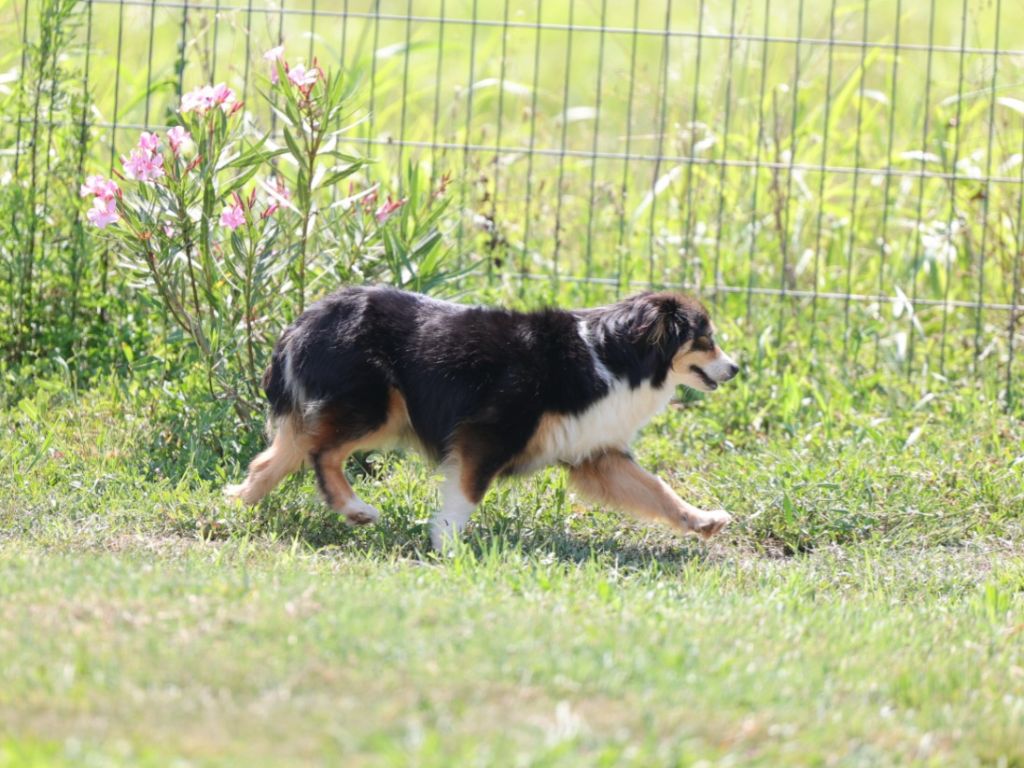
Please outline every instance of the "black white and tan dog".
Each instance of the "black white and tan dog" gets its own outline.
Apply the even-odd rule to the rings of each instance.
[[[644,293],[601,308],[570,310],[548,309],[527,313],[451,303],[386,287],[349,287],[314,304],[283,332],[262,382],[271,407],[272,444],[252,461],[245,481],[226,492],[254,505],[288,475],[309,462],[326,502],[355,525],[373,522],[380,512],[357,497],[343,471],[347,459],[356,451],[403,445],[416,447],[439,463],[444,476],[440,507],[430,522],[431,541],[437,549],[460,533],[495,478],[529,473],[549,465],[565,465],[576,488],[590,498],[704,537],[717,533],[731,519],[725,511],[702,511],[679,498],[662,480],[639,467],[628,450],[637,431],[670,401],[678,384],[709,392],[736,375],[739,367],[717,346],[708,312],[698,301],[675,292]]]

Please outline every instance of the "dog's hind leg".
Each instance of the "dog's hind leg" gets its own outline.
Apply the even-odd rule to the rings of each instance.
[[[378,510],[360,499],[352,488],[344,472],[345,463],[355,448],[355,443],[347,443],[328,450],[312,454],[311,459],[319,488],[325,500],[330,507],[344,514],[349,523],[356,525],[365,525],[376,521],[380,514]]]
[[[225,490],[225,496],[240,499],[248,505],[256,504],[288,475],[300,467],[308,454],[310,446],[310,438],[299,429],[292,418],[286,416],[281,422],[271,445],[257,456],[250,464],[246,480],[240,484],[228,486]]]
[[[704,511],[680,499],[666,483],[656,476],[644,470],[625,454],[615,451],[596,456],[571,468],[570,478],[578,489],[593,500],[622,508],[639,517],[660,520],[685,533],[694,533],[707,539],[721,530],[730,520],[729,514],[723,511]]]

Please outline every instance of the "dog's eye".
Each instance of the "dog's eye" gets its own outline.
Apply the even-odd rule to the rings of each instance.
[[[714,348],[714,344],[710,336],[705,335],[699,337],[694,341],[693,348],[699,351],[710,351]]]

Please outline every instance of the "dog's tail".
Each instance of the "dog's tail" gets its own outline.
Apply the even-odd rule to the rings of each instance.
[[[283,340],[274,349],[270,363],[263,376],[261,384],[271,408],[271,417],[274,422],[286,415],[294,412],[297,409],[287,382],[286,345]]]

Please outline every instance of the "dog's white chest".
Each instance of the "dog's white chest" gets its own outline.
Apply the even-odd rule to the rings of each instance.
[[[559,462],[578,464],[598,451],[611,449],[626,450],[639,430],[652,417],[667,405],[673,394],[673,387],[667,382],[661,389],[645,384],[632,390],[626,381],[614,381],[608,395],[595,403],[585,411],[575,416],[545,416],[536,434],[529,469]]]

